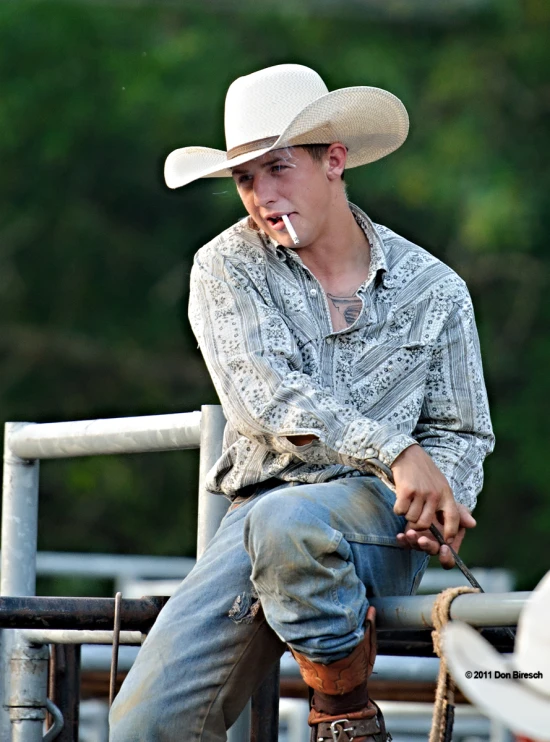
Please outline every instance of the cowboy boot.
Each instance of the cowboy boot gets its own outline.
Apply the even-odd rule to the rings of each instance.
[[[372,671],[376,655],[375,610],[371,605],[367,612],[365,634],[364,639],[347,657],[326,665],[312,661],[290,648],[298,664],[303,679],[312,690],[311,707],[308,722],[312,729],[311,742],[385,742],[392,739],[386,732],[383,716],[377,705],[368,698],[367,680]]]

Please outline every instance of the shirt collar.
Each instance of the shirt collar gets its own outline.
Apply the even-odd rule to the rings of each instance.
[[[369,274],[367,280],[364,285],[365,286],[376,280],[377,276],[387,286],[391,286],[391,279],[388,272],[388,268],[385,250],[383,240],[372,222],[365,212],[353,203],[349,202],[350,209],[356,221],[363,231],[371,247]]]

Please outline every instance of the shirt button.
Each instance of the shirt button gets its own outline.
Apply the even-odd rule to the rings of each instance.
[[[371,457],[376,455],[376,453],[375,449],[371,448],[367,448],[365,452],[365,454],[367,457]]]
[[[317,290],[315,288],[311,288],[313,289],[310,289],[310,294],[313,298],[314,297],[317,295]]]
[[[340,448],[343,444],[342,440],[338,440],[335,442],[335,446],[338,448]]]
[[[331,344],[333,341],[334,340],[330,337],[326,338],[326,344]]]

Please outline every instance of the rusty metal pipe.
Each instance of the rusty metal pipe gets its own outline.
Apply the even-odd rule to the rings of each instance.
[[[113,626],[115,603],[113,598],[31,597],[0,597],[0,627],[5,628],[34,629],[96,629],[111,630]],[[153,624],[160,610],[167,599],[154,596],[141,599],[122,599],[121,604],[121,629],[127,631],[147,631]]]

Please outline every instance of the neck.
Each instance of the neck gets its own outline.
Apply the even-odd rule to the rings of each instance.
[[[356,277],[359,286],[367,277],[370,261],[370,245],[364,233],[355,220],[344,192],[342,188],[341,194],[337,194],[321,222],[321,226],[318,237],[310,244],[299,249],[298,253],[303,262],[322,283],[329,283],[338,282],[352,276]]]

